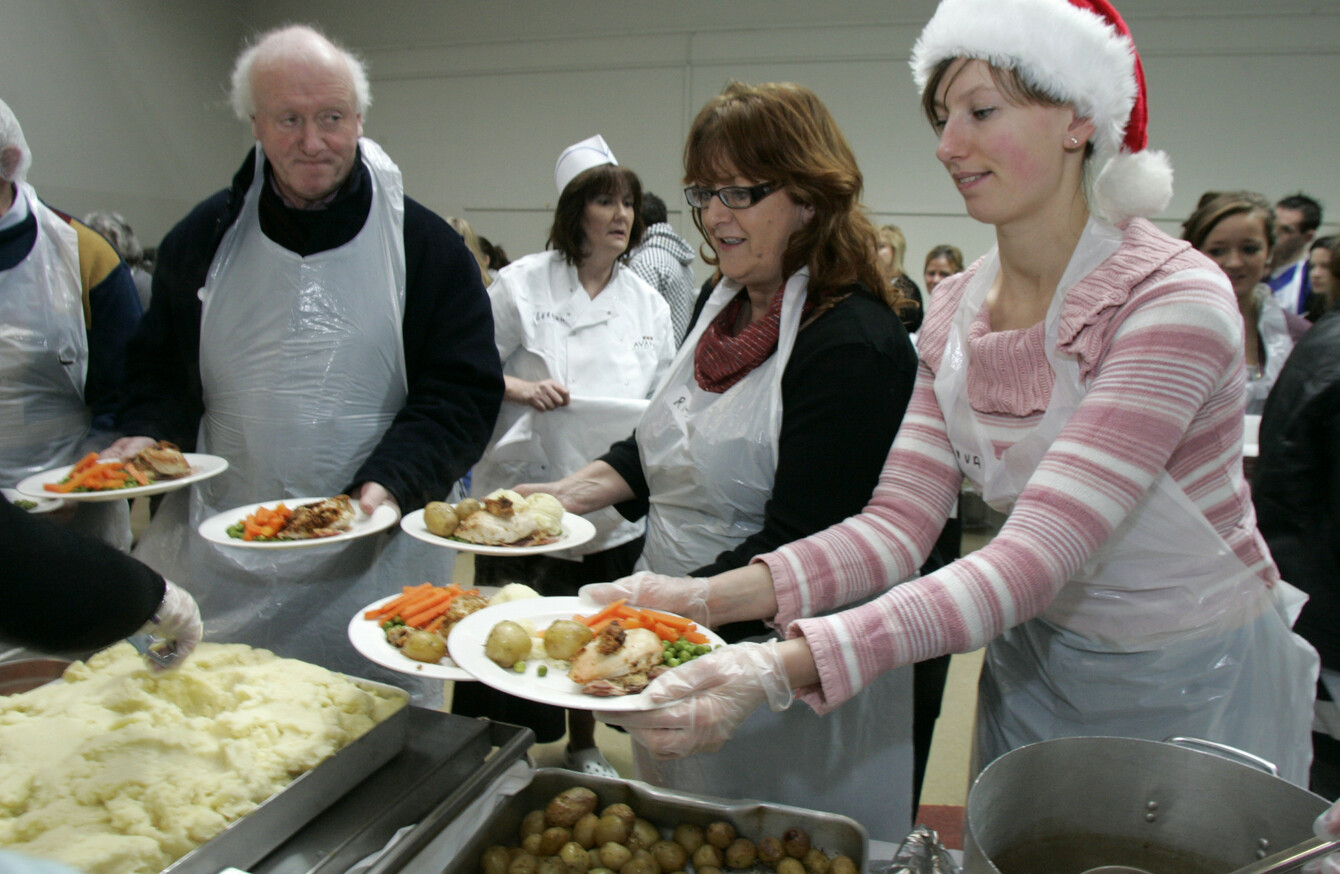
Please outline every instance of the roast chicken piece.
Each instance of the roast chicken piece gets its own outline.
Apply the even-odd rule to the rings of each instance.
[[[177,445],[167,441],[161,441],[153,445],[145,448],[130,459],[128,463],[134,466],[147,476],[150,481],[168,480],[182,477],[191,473],[191,467]]]
[[[486,510],[479,510],[465,517],[453,532],[453,536],[468,542],[484,545],[504,545],[513,544],[542,533],[537,519],[529,513],[511,513],[505,516],[496,515]]]
[[[350,498],[346,495],[339,495],[310,504],[302,505],[295,508],[292,515],[276,535],[276,539],[285,540],[310,539],[337,535],[349,529],[355,517],[355,513]]]
[[[633,679],[634,674],[644,687],[648,672],[662,664],[664,648],[660,639],[653,631],[637,628],[624,630],[616,620],[608,625],[573,658],[568,676],[574,682],[583,686],[600,681],[607,681],[602,688],[612,684],[617,687],[622,679]],[[624,694],[617,692],[596,692],[592,689],[591,694]]]

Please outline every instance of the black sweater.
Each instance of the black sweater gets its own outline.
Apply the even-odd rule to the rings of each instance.
[[[5,603],[0,612],[0,640],[57,653],[97,649],[135,633],[150,617],[163,599],[165,586],[163,578],[149,567],[106,544],[74,532],[47,519],[36,517],[0,498],[0,554],[4,555]]]
[[[369,481],[385,485],[406,513],[445,497],[451,487],[479,458],[490,437],[503,394],[502,368],[494,344],[491,308],[475,262],[459,235],[438,216],[406,196],[404,226],[407,284],[402,330],[409,387],[406,403],[344,491]],[[197,296],[225,231],[236,219],[255,171],[250,152],[230,187],[202,202],[163,239],[154,276],[152,302],[126,352],[124,399],[117,421],[120,433],[171,440],[185,449],[193,449],[204,408],[199,366],[201,302]],[[343,189],[326,210],[306,211],[287,208],[267,183],[261,192],[260,211],[261,230],[278,244],[303,256],[345,245],[362,228],[371,204],[370,174],[360,158]]]
[[[1260,453],[1252,482],[1252,493],[1258,524],[1284,579],[1310,595],[1294,629],[1315,646],[1326,668],[1340,671],[1340,310],[1334,309],[1319,319],[1294,347],[1264,406],[1259,436]]]

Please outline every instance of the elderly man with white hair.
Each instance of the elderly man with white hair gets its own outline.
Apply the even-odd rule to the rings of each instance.
[[[188,569],[210,639],[252,644],[341,671],[410,685],[417,681],[378,670],[350,646],[345,627],[360,608],[408,583],[449,581],[455,553],[388,532],[331,544],[279,551],[214,545],[195,535],[196,524],[214,514],[254,503],[347,493],[369,514],[384,506],[407,513],[443,497],[483,452],[504,390],[490,307],[475,262],[459,235],[438,216],[404,195],[400,170],[379,146],[361,133],[370,97],[366,73],[357,57],[308,26],[289,26],[266,33],[239,55],[233,75],[232,107],[250,125],[257,143],[228,187],[202,202],[162,240],[151,304],[127,355],[125,398],[118,424],[123,435],[106,453],[124,457],[154,438],[228,458],[226,473],[167,497],[134,553],[170,578]]]
[[[32,474],[72,462],[89,449],[105,445],[114,423],[124,351],[143,311],[130,273],[110,244],[87,226],[43,203],[26,179],[33,158],[17,118],[7,104],[0,100],[0,324],[6,327],[0,334],[0,485],[8,487]],[[131,544],[127,503],[111,502],[100,506],[82,505],[61,519],[74,527],[125,550]]]

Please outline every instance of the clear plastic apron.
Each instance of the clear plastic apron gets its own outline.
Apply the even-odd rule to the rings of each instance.
[[[704,392],[693,377],[693,354],[705,329],[740,289],[729,280],[717,286],[637,428],[639,449],[651,496],[647,541],[638,568],[676,576],[707,564],[761,528],[775,473],[782,414],[781,379],[799,328],[809,273],[803,269],[787,281],[782,307],[778,349],[767,361],[723,394]],[[863,824],[875,840],[898,841],[910,830],[912,812],[911,667],[884,674],[842,706],[822,717],[803,704],[775,713],[763,706],[754,712],[720,750],[671,761],[657,761],[636,743],[633,748],[636,776],[654,784],[727,798],[747,798],[848,815]]]
[[[199,449],[229,459],[229,470],[186,491],[170,493],[134,553],[194,594],[205,621],[206,639],[247,643],[353,675],[392,682],[436,702],[443,689],[379,668],[356,652],[347,640],[346,625],[361,607],[405,584],[449,581],[455,553],[388,532],[340,544],[288,550],[251,550],[209,544],[193,530],[205,517],[243,505],[282,498],[332,495],[348,483],[405,403],[407,384],[401,328],[406,283],[403,244],[403,190],[399,170],[376,144],[364,138],[359,144],[373,184],[372,208],[360,233],[344,246],[304,258],[268,240],[259,227],[258,202],[264,180],[262,151],[256,147],[254,180],[238,218],[220,243],[203,290],[200,362],[206,412],[200,425]]]
[[[1276,763],[1285,779],[1306,786],[1310,747],[1309,733],[1317,658],[1311,647],[1289,630],[1303,596],[1285,582],[1269,589],[1237,556],[1166,470],[1119,527],[1064,587],[1042,615],[1007,630],[987,646],[979,688],[975,765],[978,770],[1005,752],[1028,743],[1064,736],[1115,736],[1162,740],[1177,734],[1226,743]],[[966,287],[947,340],[935,389],[961,469],[993,507],[1007,513],[1083,397],[1077,362],[1057,349],[1057,324],[1064,294],[1119,248],[1121,232],[1091,220],[1058,287],[1045,321],[1045,349],[1056,378],[1047,410],[1035,428],[998,457],[967,400],[968,334],[1000,267],[996,251],[989,254]]]
[[[26,258],[9,270],[0,272],[0,484],[11,486],[29,475],[74,462],[84,452],[104,447],[89,445],[90,415],[84,396],[89,350],[83,310],[77,235],[75,229],[40,202],[30,184],[17,183],[15,196],[24,198],[37,223],[36,242]],[[79,504],[60,518],[64,524],[125,550],[130,546],[129,506],[126,500]]]

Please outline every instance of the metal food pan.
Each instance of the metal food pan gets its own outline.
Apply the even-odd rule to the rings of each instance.
[[[842,853],[852,859],[858,871],[864,871],[868,855],[868,834],[863,826],[849,817],[784,805],[745,800],[731,800],[664,789],[638,781],[604,778],[558,768],[537,769],[530,785],[505,801],[467,842],[441,874],[477,874],[482,853],[491,845],[520,846],[519,829],[523,817],[533,809],[543,809],[551,798],[566,789],[582,785],[598,795],[597,811],[612,803],[626,803],[642,818],[656,825],[667,838],[676,826],[683,823],[705,826],[720,819],[732,823],[740,836],[756,841],[768,836],[780,837],[786,829],[797,825],[809,833],[812,845],[831,857]]]
[[[364,734],[309,771],[301,775],[245,816],[236,820],[212,839],[183,856],[164,870],[164,874],[216,874],[229,866],[246,870],[269,854],[329,806],[399,753],[406,743],[409,712],[409,694],[398,687],[349,676],[357,685],[401,703],[395,712]]]

